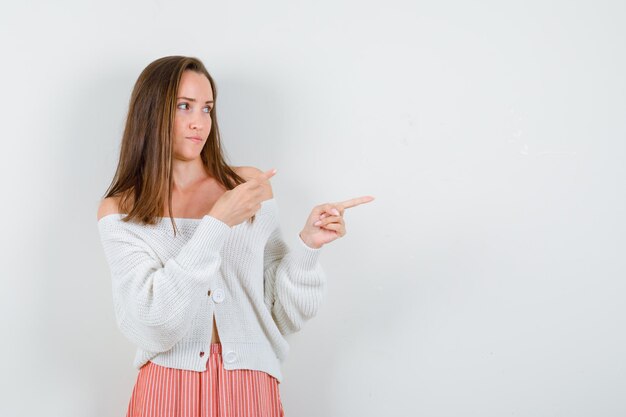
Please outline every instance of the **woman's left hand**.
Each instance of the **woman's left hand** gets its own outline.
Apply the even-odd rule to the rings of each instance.
[[[329,243],[336,239],[345,235],[346,231],[343,216],[345,209],[357,206],[374,200],[373,196],[363,196],[336,203],[328,203],[319,205],[313,208],[307,220],[303,229],[300,233],[300,237],[305,244],[310,247],[315,249],[319,249],[325,244]]]

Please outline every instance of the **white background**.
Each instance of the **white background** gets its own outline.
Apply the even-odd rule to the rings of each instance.
[[[372,194],[377,200],[345,212],[348,235],[324,247],[321,260],[329,279],[329,291],[320,313],[290,339],[291,353],[283,366],[284,380],[280,387],[287,417],[348,416],[626,416],[626,304],[625,169],[626,151],[626,4],[622,1],[309,1],[149,1],[4,2],[0,5],[2,158],[2,284],[0,296],[2,377],[0,416],[124,416],[137,373],[132,364],[135,348],[119,333],[114,321],[109,272],[97,233],[96,210],[115,170],[130,91],[143,67],[165,55],[192,55],[202,59],[218,84],[218,120],[230,164],[279,169],[272,182],[282,216],[280,225],[292,244],[313,205]]]

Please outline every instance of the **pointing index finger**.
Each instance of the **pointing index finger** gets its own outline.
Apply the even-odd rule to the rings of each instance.
[[[265,179],[269,179],[274,176],[277,170],[274,168],[260,174],[259,175],[260,178]]]
[[[366,203],[370,202],[375,199],[374,198],[373,196],[364,196],[355,198],[336,203],[336,205],[340,206],[343,209],[345,209],[357,206]]]

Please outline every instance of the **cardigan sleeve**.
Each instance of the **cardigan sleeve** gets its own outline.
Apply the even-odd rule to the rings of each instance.
[[[230,229],[227,224],[209,215],[205,215],[190,239],[182,248],[177,255],[162,263],[147,243],[139,236],[136,224],[129,225],[116,218],[101,218],[98,223],[101,240],[111,273],[114,308],[117,324],[121,331],[127,338],[141,349],[152,352],[161,352],[169,350],[187,333],[194,317],[209,289],[211,276],[218,271],[221,263],[220,250]]]
[[[276,227],[267,241],[264,252],[264,300],[278,328],[283,335],[294,333],[301,329],[304,323],[316,315],[326,292],[326,277],[323,269],[319,262],[321,248],[311,248],[304,243],[299,236],[297,245],[291,250],[283,240],[280,228]]]

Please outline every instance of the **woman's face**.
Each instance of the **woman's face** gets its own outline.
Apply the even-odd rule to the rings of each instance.
[[[193,160],[197,158],[207,139],[211,128],[211,119],[210,112],[214,104],[213,94],[209,80],[205,75],[191,70],[185,70],[181,78],[177,98],[174,122],[174,157],[183,160]]]

